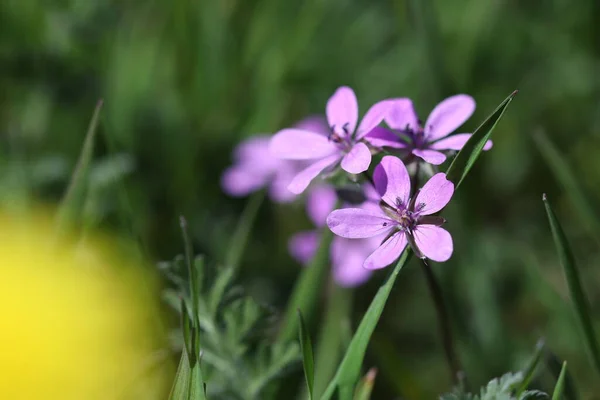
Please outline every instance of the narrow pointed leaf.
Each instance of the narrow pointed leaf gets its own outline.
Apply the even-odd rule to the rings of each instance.
[[[516,392],[516,397],[520,397],[518,396],[525,391],[533,378],[539,363],[542,358],[543,352],[545,347],[545,343],[543,339],[540,339],[537,344],[535,349],[534,354],[528,365],[526,369],[523,373],[523,379],[521,384]]]
[[[565,362],[567,361],[563,362],[561,371],[552,395],[552,400],[558,400],[562,399],[563,395],[564,388],[565,376],[567,368],[567,363]]]
[[[485,121],[478,127],[453,160],[446,173],[448,180],[452,181],[458,188],[472,167],[482,151],[485,144],[490,137],[493,130],[502,116],[505,110],[512,100],[518,91],[515,91],[507,97]]]
[[[200,295],[199,290],[199,283],[196,266],[194,258],[192,243],[189,237],[187,222],[183,216],[180,216],[180,222],[185,250],[185,259],[188,272],[191,302],[190,306],[192,315],[192,326],[195,330],[199,330],[198,311],[198,307]]]
[[[562,228],[558,220],[551,207],[546,195],[544,194],[543,199],[555,244],[568,286],[570,295],[577,315],[583,329],[584,338],[587,345],[589,356],[595,369],[600,373],[600,350],[591,317],[589,302],[584,292],[579,275],[578,267],[577,267],[573,253]]]
[[[66,191],[60,204],[58,212],[57,223],[59,231],[63,229],[79,217],[84,206],[87,187],[87,181],[91,162],[92,162],[96,133],[103,101],[99,100],[96,106],[86,134],[80,155]]]
[[[368,344],[378,322],[396,279],[400,271],[407,261],[412,253],[407,248],[401,256],[390,275],[378,291],[365,314],[359,326],[333,379],[329,385],[321,400],[331,399],[335,391],[336,387],[340,387],[340,399],[343,400],[347,393],[353,394],[352,389],[358,380],[360,373],[361,367],[367,348]]]
[[[301,311],[298,309],[299,329],[299,333],[300,345],[303,359],[303,363],[304,371],[308,389],[309,399],[313,399],[314,377],[314,368],[313,353],[312,346],[310,338],[310,334],[304,322]]]
[[[190,381],[189,400],[206,400],[205,384],[203,378],[201,370],[200,362],[200,358],[196,357],[197,360],[191,370]]]
[[[600,227],[600,218],[595,210],[577,179],[575,174],[561,153],[541,129],[534,132],[533,137],[537,148],[540,152],[551,170],[555,178],[565,191],[573,205],[574,210],[578,213],[581,221],[586,227],[589,233],[599,239]]]
[[[354,400],[370,400],[371,394],[374,384],[376,375],[377,375],[377,371],[375,368],[371,368],[365,376],[359,383],[354,396]]]
[[[191,377],[191,370],[189,360],[187,356],[187,352],[183,349],[182,353],[177,371],[171,391],[169,396],[169,400],[189,400],[189,392]]]
[[[234,269],[237,269],[241,260],[242,256],[247,244],[251,229],[254,224],[255,219],[259,209],[264,200],[265,195],[265,191],[260,191],[253,194],[246,205],[241,217],[234,232],[228,247],[228,252],[225,258],[225,265]]]
[[[279,342],[285,342],[293,340],[297,327],[298,320],[295,315],[297,309],[303,310],[306,320],[310,320],[315,310],[318,298],[327,273],[329,272],[329,250],[333,237],[333,233],[325,226],[321,231],[321,237],[319,247],[315,255],[307,267],[303,269],[289,300],[280,332],[279,333]]]
[[[562,363],[555,353],[550,349],[546,346],[545,356],[545,360],[547,367],[556,381],[559,377],[562,370]],[[563,392],[563,396],[568,400],[578,400],[579,398],[573,378],[569,370],[566,370],[564,379]]]

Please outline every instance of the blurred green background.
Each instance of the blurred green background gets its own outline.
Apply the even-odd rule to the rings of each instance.
[[[322,114],[326,100],[340,84],[353,86],[363,111],[373,102],[388,97],[412,96],[422,117],[446,96],[466,92],[477,100],[477,110],[464,131],[473,130],[514,88],[520,91],[494,133],[494,150],[484,154],[446,212],[456,249],[450,262],[433,266],[449,303],[460,357],[473,387],[525,364],[541,336],[560,359],[566,359],[583,398],[594,398],[600,387],[590,365],[550,235],[540,195],[548,193],[575,249],[595,317],[600,317],[598,228],[595,204],[600,197],[600,2],[593,0],[568,1],[428,0],[309,0],[298,2],[275,0],[183,0],[161,1],[69,0],[57,1],[5,0],[0,3],[0,199],[5,210],[18,209],[34,198],[53,203],[61,198],[78,155],[96,102],[102,97],[104,104],[85,214],[85,222],[137,240],[153,260],[170,259],[182,249],[177,216],[188,216],[197,249],[214,261],[223,260],[229,238],[247,201],[228,197],[220,191],[219,178],[236,143],[252,134],[277,131],[314,112]],[[365,365],[380,367],[374,398],[428,398],[451,389],[433,309],[419,264],[413,262],[402,272],[369,351]],[[311,228],[301,205],[264,204],[261,209],[242,264],[243,285],[260,300],[282,308],[300,268],[287,254],[287,238],[298,230]],[[532,137],[536,132],[546,134],[568,166],[585,196],[575,193],[569,176],[557,181]],[[355,295],[354,321],[358,321],[385,275],[382,271]],[[535,385],[547,389],[551,384],[539,378]]]

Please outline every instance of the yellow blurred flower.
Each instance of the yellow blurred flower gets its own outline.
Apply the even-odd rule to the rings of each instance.
[[[163,350],[165,343],[157,305],[158,296],[149,268],[143,269],[135,263],[124,262],[115,256],[113,247],[106,241],[98,240],[81,242],[57,237],[50,222],[38,215],[27,219],[0,215],[0,400],[59,399],[63,400],[162,399],[169,388],[169,379],[172,372],[167,351]]]

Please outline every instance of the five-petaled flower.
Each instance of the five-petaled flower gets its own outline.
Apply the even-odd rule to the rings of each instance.
[[[387,125],[400,134],[400,141],[394,144],[387,143],[388,146],[404,149],[411,155],[416,156],[431,164],[438,165],[443,163],[447,157],[441,151],[454,150],[460,150],[470,137],[471,133],[462,133],[448,136],[465,122],[473,113],[475,109],[475,102],[472,97],[464,94],[460,94],[445,99],[436,106],[427,118],[424,127],[415,112],[412,101],[406,98],[391,99],[387,100],[389,107],[384,119]],[[485,145],[484,150],[489,150],[492,146],[492,142],[488,141]]]
[[[332,169],[341,161],[341,168],[352,174],[358,174],[367,170],[371,161],[371,151],[363,140],[373,128],[378,127],[387,111],[388,101],[382,101],[373,105],[366,113],[358,125],[358,104],[354,91],[348,87],[339,87],[328,101],[326,107],[326,114],[330,130],[329,135],[323,135],[317,132],[301,129],[285,129],[275,134],[271,141],[271,152],[282,159],[311,160],[311,164],[305,169],[296,175],[288,187],[294,193],[298,194],[303,192],[313,179],[325,170]]]
[[[381,209],[376,211],[354,208],[335,210],[327,217],[327,224],[334,233],[345,238],[366,238],[387,233],[387,239],[363,262],[366,269],[379,269],[387,266],[396,260],[409,242],[417,256],[440,262],[448,260],[453,252],[453,243],[450,234],[440,226],[446,221],[442,218],[434,215],[448,204],[454,192],[454,184],[446,179],[445,173],[439,173],[430,178],[420,191],[410,198],[411,183],[408,172],[401,160],[393,156],[385,156],[375,170],[373,178],[377,191],[382,195]]]

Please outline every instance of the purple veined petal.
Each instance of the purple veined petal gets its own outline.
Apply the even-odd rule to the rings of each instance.
[[[221,177],[221,186],[224,192],[231,196],[240,197],[245,196],[262,188],[266,185],[267,177],[259,174],[252,174],[246,169],[235,166],[225,170]]]
[[[331,231],[337,235],[346,238],[353,239],[368,238],[388,231],[393,228],[396,224],[395,222],[381,213],[357,208],[347,208],[335,210],[327,216],[327,224]]]
[[[314,132],[291,128],[282,130],[275,134],[272,138],[270,144],[270,150],[273,155],[280,158],[293,160],[312,159],[318,159],[340,151],[335,144],[325,136]]]
[[[446,136],[455,130],[465,122],[473,113],[475,109],[475,102],[472,97],[464,94],[460,94],[445,99],[436,106],[429,116],[424,127],[426,137],[431,142]]]
[[[319,245],[319,233],[316,231],[305,231],[294,234],[290,239],[288,243],[288,250],[291,256],[297,261],[302,264],[307,264],[314,257]]]
[[[329,126],[327,124],[326,119],[322,116],[315,115],[306,118],[300,121],[293,126],[298,129],[303,130],[309,131],[324,135],[324,136],[328,136],[330,132]]]
[[[406,144],[399,139],[393,132],[388,129],[381,127],[375,127],[363,137],[363,140],[375,147],[384,147],[401,148],[405,148]]]
[[[389,101],[384,100],[376,103],[372,106],[369,109],[363,117],[358,127],[355,137],[357,140],[362,138],[369,133],[382,122],[384,118],[388,113],[389,105],[390,105]]]
[[[427,150],[413,149],[412,154],[422,159],[426,162],[435,165],[440,165],[446,160],[446,156],[442,153],[438,151],[434,150]]]
[[[334,209],[337,201],[337,195],[334,188],[329,185],[318,185],[311,189],[306,200],[306,210],[308,215],[311,220],[317,227],[321,227],[325,225],[327,217]]]
[[[340,157],[337,153],[336,155],[329,156],[316,161],[308,166],[294,177],[288,186],[288,189],[295,194],[299,194],[303,192],[314,178],[318,176],[321,172],[339,161]]]
[[[342,158],[341,167],[346,171],[353,174],[358,174],[367,170],[370,164],[371,160],[371,154],[369,149],[366,144],[360,142],[353,145],[351,150]]]
[[[358,117],[358,104],[356,96],[353,90],[347,86],[343,86],[338,88],[335,92],[329,99],[326,106],[326,114],[329,127],[334,127],[339,132],[345,125],[349,133],[353,133],[356,128]]]
[[[460,151],[465,144],[472,135],[473,134],[467,133],[462,133],[449,136],[433,143],[429,146],[431,149],[442,150],[453,150]],[[485,144],[483,150],[486,151],[492,148],[493,144],[491,140],[487,140]]]
[[[331,250],[332,272],[334,280],[337,284],[343,287],[356,287],[366,282],[372,274],[372,272],[364,268],[363,264],[370,252],[365,252],[365,247],[363,243],[366,239],[346,239],[339,237],[335,237],[332,243]]]
[[[390,128],[395,129],[403,130],[408,127],[414,130],[419,127],[418,118],[411,100],[407,98],[396,98],[387,100],[388,104],[388,110],[387,114],[384,118],[385,121]]]
[[[367,258],[363,264],[364,268],[371,270],[383,268],[391,264],[398,259],[407,244],[406,234],[402,231],[399,231],[390,237]]]
[[[434,225],[417,225],[413,232],[415,243],[424,256],[434,261],[441,262],[447,261],[453,253],[453,243],[452,238],[449,232],[442,228]]]
[[[375,169],[373,177],[376,189],[386,203],[393,207],[398,207],[399,202],[405,206],[408,204],[411,186],[409,174],[405,166],[399,158],[392,156],[384,156],[379,164]]]
[[[429,179],[419,192],[416,198],[415,205],[415,211],[419,212],[420,215],[429,215],[437,212],[444,208],[449,202],[454,192],[454,185],[451,181],[447,180],[445,173],[437,173]]]

